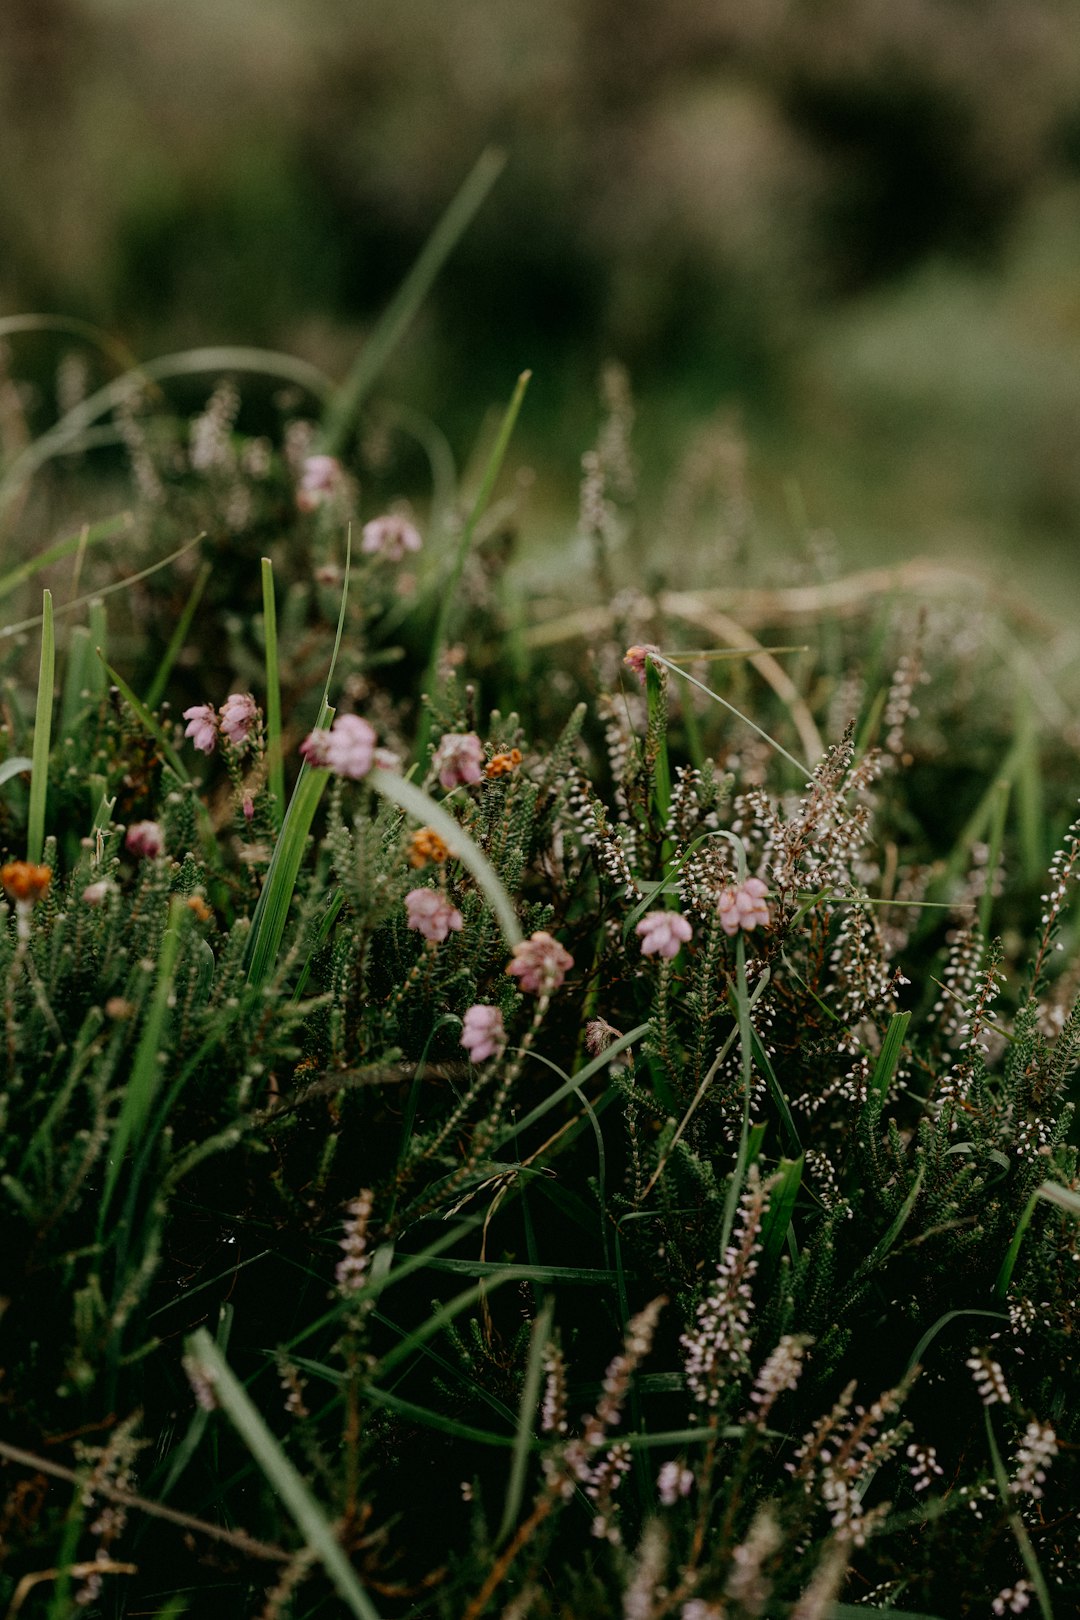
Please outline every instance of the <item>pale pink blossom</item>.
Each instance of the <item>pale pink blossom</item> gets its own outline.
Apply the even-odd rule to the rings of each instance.
[[[669,1507],[674,1506],[680,1498],[684,1498],[689,1495],[694,1483],[694,1475],[679,1461],[667,1461],[660,1469],[657,1480],[658,1492],[662,1505]]]
[[[163,847],[163,834],[160,825],[156,821],[145,820],[131,824],[128,828],[125,839],[125,847],[135,856],[150,859],[156,858],[161,852]]]
[[[613,1042],[621,1037],[621,1032],[600,1016],[586,1023],[584,1035],[585,1046],[590,1056],[595,1057],[608,1048]]]
[[[251,693],[231,693],[220,707],[220,725],[222,733],[233,746],[239,748],[244,746],[258,713],[257,705]]]
[[[560,987],[568,970],[573,966],[573,957],[547,931],[536,931],[528,941],[519,942],[513,949],[512,960],[505,971],[518,978],[523,991],[536,994],[549,994]]]
[[[426,940],[436,943],[445,941],[450,931],[461,931],[463,924],[462,915],[439,890],[428,888],[417,888],[406,894],[407,928],[420,932]]]
[[[113,883],[107,879],[100,879],[84,887],[81,897],[84,903],[93,906],[98,906],[102,904],[114,887]]]
[[[729,886],[721,892],[718,903],[718,915],[723,932],[732,937],[741,929],[748,932],[758,926],[769,927],[770,915],[765,898],[768,893],[767,883],[756,877],[748,877],[739,886]]]
[[[301,512],[309,513],[314,511],[338,494],[344,485],[344,474],[340,463],[335,457],[318,453],[305,458],[296,496],[296,505]]]
[[[677,956],[682,944],[692,939],[692,926],[679,912],[659,910],[647,913],[638,923],[634,932],[641,938],[642,955],[658,955],[670,959]]]
[[[185,731],[185,736],[191,739],[194,746],[198,751],[209,754],[214,751],[217,741],[217,716],[214,706],[210,703],[191,707],[183,711],[183,718],[188,721]]]
[[[661,650],[655,643],[634,644],[627,651],[622,662],[637,676],[640,683],[644,684],[646,659],[648,655],[659,655]]]
[[[447,734],[442,737],[433,755],[433,765],[437,772],[440,785],[448,791],[459,785],[471,785],[481,780],[484,761],[482,744],[478,736],[472,732],[464,734]]]
[[[502,1050],[507,1040],[500,1008],[488,1005],[478,1004],[470,1007],[464,1015],[461,1044],[468,1052],[472,1062],[479,1064]]]
[[[329,730],[322,729],[311,732],[300,746],[300,751],[307,763],[314,768],[327,768],[339,776],[357,780],[367,775],[375,761],[376,732],[369,722],[355,715],[342,715],[337,718]]]
[[[254,805],[252,797],[249,794],[244,797],[242,804],[242,812],[246,820],[250,822],[254,817]]]
[[[418,529],[401,513],[387,513],[365,524],[362,533],[361,552],[371,555],[380,555],[392,562],[401,562],[407,553],[415,553],[421,549],[422,541]]]
[[[399,772],[401,765],[401,756],[393,750],[384,746],[374,748],[373,762],[376,767],[391,772]]]

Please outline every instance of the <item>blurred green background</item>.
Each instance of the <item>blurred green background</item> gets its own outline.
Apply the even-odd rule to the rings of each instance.
[[[580,452],[595,432],[597,371],[609,356],[627,365],[639,400],[643,473],[660,485],[705,423],[733,419],[746,435],[754,496],[779,529],[797,518],[832,529],[850,563],[929,552],[1017,572],[1044,598],[1075,582],[1080,485],[1080,26],[1075,0],[413,0],[6,0],[0,6],[0,313],[47,309],[86,317],[123,336],[142,358],[200,342],[252,342],[294,350],[340,376],[477,154],[492,140],[506,147],[509,166],[386,377],[385,390],[430,414],[463,451],[489,403],[505,399],[521,367],[536,371],[520,443],[536,468],[538,525],[572,522]]]

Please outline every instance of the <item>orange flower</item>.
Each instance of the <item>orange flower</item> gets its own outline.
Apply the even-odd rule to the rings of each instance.
[[[52,875],[51,867],[21,861],[12,861],[0,868],[0,885],[8,899],[18,903],[35,903],[44,897],[49,887]]]
[[[444,840],[431,827],[423,827],[415,832],[411,840],[408,858],[410,866],[419,869],[430,863],[441,864],[447,860],[450,852]]]
[[[492,779],[508,774],[514,770],[522,762],[522,753],[518,748],[514,747],[509,750],[497,753],[492,758],[485,767],[485,774],[487,778]]]
[[[214,912],[201,895],[193,894],[186,902],[187,908],[191,910],[199,921],[205,923],[211,920]]]

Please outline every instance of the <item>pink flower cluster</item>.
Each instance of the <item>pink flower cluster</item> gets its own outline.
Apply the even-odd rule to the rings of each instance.
[[[133,823],[128,827],[125,837],[125,846],[132,855],[146,859],[154,859],[161,854],[164,844],[162,827],[155,821],[145,820]]]
[[[460,1044],[466,1049],[472,1062],[478,1064],[502,1051],[506,1043],[506,1034],[500,1009],[491,1005],[478,1004],[470,1007],[465,1013]]]
[[[637,924],[635,932],[641,939],[642,955],[658,955],[672,960],[677,955],[682,944],[692,939],[692,927],[685,917],[674,911],[658,910],[646,914]]]
[[[300,746],[300,752],[310,767],[328,769],[338,776],[358,780],[366,776],[375,762],[376,746],[376,731],[368,721],[355,715],[343,715],[336,718],[330,729],[318,729],[310,733]]]
[[[392,562],[401,562],[406,554],[418,552],[422,546],[421,536],[415,526],[403,515],[396,513],[388,513],[365,524],[362,532],[361,551],[369,555],[379,555]]]
[[[511,961],[505,970],[507,974],[517,977],[523,992],[547,996],[560,987],[568,970],[573,966],[573,957],[547,931],[536,931],[529,940],[514,945]]]
[[[234,748],[244,748],[259,711],[251,693],[231,693],[217,712],[212,704],[196,705],[183,711],[183,718],[188,721],[185,733],[198,751],[209,754],[215,750],[219,732]]]
[[[296,495],[296,505],[302,513],[311,513],[332,499],[345,487],[345,476],[340,463],[334,456],[319,454],[305,457]]]
[[[632,645],[627,651],[622,662],[637,676],[640,683],[644,685],[646,660],[649,655],[659,655],[661,650],[656,644],[650,643]]]
[[[407,929],[419,931],[430,943],[443,943],[451,931],[461,931],[463,924],[462,915],[440,891],[430,888],[416,888],[406,894]]]
[[[764,881],[756,877],[748,877],[740,885],[727,887],[720,894],[717,908],[721,927],[728,936],[735,936],[741,929],[748,932],[758,926],[769,927],[770,915],[765,898],[768,893],[768,887]]]
[[[461,734],[448,733],[442,737],[434,753],[432,763],[442,787],[448,791],[459,785],[471,785],[480,781],[483,775],[484,757],[482,743],[475,732]]]

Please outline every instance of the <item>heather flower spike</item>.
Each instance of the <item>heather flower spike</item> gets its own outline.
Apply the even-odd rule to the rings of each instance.
[[[474,732],[462,734],[447,734],[442,737],[434,753],[432,762],[441,786],[448,791],[459,785],[472,785],[480,781],[483,774],[483,747],[479,738]]]
[[[501,1010],[495,1006],[477,1004],[470,1007],[465,1013],[460,1044],[466,1049],[472,1062],[478,1064],[502,1051],[507,1041]]]
[[[627,651],[623,660],[624,665],[634,673],[640,682],[644,685],[646,660],[649,655],[659,655],[661,650],[655,643],[634,644]]]
[[[420,932],[426,940],[432,943],[443,943],[451,931],[461,931],[463,924],[462,914],[437,890],[426,888],[417,888],[406,894],[407,928]]]
[[[758,926],[769,927],[770,915],[765,898],[768,893],[768,887],[764,881],[756,877],[748,877],[740,885],[727,887],[720,893],[717,909],[721,927],[727,936],[734,936],[741,929],[748,932]]]
[[[156,821],[144,820],[130,825],[125,836],[125,846],[129,852],[137,857],[153,859],[161,854],[164,844],[162,829]]]
[[[329,730],[320,729],[309,734],[300,747],[301,754],[310,767],[328,769],[341,777],[358,780],[366,776],[376,761],[376,732],[369,722],[358,716],[344,715],[337,718]]]
[[[677,912],[660,910],[647,913],[638,923],[635,932],[641,939],[642,955],[657,955],[669,959],[676,957],[682,945],[692,938],[692,928],[687,919]]]
[[[506,969],[507,974],[517,977],[522,990],[528,993],[550,995],[562,985],[566,973],[573,965],[573,957],[546,931],[536,931],[528,941],[519,942],[514,948],[511,962]]]
[[[304,460],[302,473],[296,495],[296,505],[302,513],[311,513],[332,499],[344,486],[344,475],[341,465],[335,457],[323,454],[309,456]]]
[[[250,731],[255,722],[258,712],[257,706],[252,695],[248,693],[231,693],[219,710],[221,732],[234,747],[241,748],[245,745]]]
[[[392,562],[400,562],[407,554],[419,551],[422,546],[421,537],[416,527],[400,513],[390,513],[381,516],[364,525],[360,549],[364,554],[381,556]]]
[[[190,739],[197,750],[206,754],[212,753],[216,747],[218,734],[217,712],[212,704],[207,703],[190,707],[183,712],[183,717],[188,723],[183,734]]]

